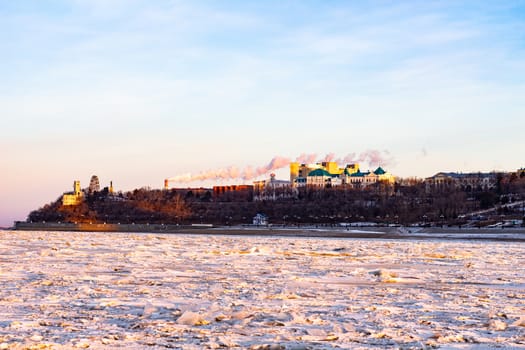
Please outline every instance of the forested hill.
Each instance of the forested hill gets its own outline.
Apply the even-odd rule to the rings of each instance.
[[[253,200],[253,196],[217,195],[210,189],[187,189],[155,190],[143,188],[124,193],[112,194],[105,190],[89,194],[85,193],[79,204],[63,206],[61,198],[29,214],[27,220],[31,222],[124,223],[151,223],[178,224],[209,223],[222,225],[251,223],[254,216],[258,213],[264,213],[272,224],[316,223],[333,224],[343,222],[370,221],[388,224],[435,223],[461,224],[466,221],[466,215],[486,208],[495,208],[493,215],[521,219],[523,215],[519,206],[509,204],[525,199],[525,180],[514,183],[500,184],[492,190],[467,191],[459,189],[452,189],[428,192],[422,181],[414,180],[397,183],[393,186],[376,186],[363,190],[354,190],[342,188],[302,188],[292,197],[276,200]],[[491,219],[490,215],[483,219],[489,223]]]

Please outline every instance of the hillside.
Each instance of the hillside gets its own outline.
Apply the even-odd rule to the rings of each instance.
[[[503,217],[519,219],[523,218],[523,205],[515,205],[525,198],[525,180],[511,184],[502,182],[493,190],[468,191],[453,189],[429,192],[422,181],[413,180],[397,183],[393,186],[384,186],[379,184],[366,190],[351,190],[344,188],[304,188],[299,190],[295,196],[279,200],[268,200],[254,201],[252,197],[241,195],[215,195],[211,189],[183,189],[161,190],[143,188],[123,193],[113,194],[104,189],[90,194],[86,192],[81,202],[76,205],[62,205],[61,197],[28,215],[27,222],[128,223],[148,223],[181,224],[204,223],[223,225],[251,223],[254,216],[258,213],[264,213],[271,223],[291,225],[305,223],[333,224],[343,222],[377,222],[387,224],[411,224],[418,223],[423,225],[466,224],[469,214],[485,210],[483,215],[478,215],[478,221],[487,226]]]

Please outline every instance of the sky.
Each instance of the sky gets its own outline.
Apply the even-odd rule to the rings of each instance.
[[[302,155],[315,155],[318,160],[376,153],[382,161],[377,165],[364,155],[363,170],[380,165],[397,176],[425,178],[441,171],[512,171],[525,166],[525,1],[270,1],[72,0],[0,0],[0,226],[10,226],[14,220],[25,220],[29,212],[55,200],[77,180],[85,187],[96,173],[104,187],[112,180],[116,190],[126,191],[141,187],[162,188],[164,179],[236,167],[266,167],[275,157],[295,160]],[[185,183],[180,186],[210,186],[210,181]],[[278,171],[278,177],[287,178],[287,168]],[[247,179],[237,179],[227,183],[248,183]]]

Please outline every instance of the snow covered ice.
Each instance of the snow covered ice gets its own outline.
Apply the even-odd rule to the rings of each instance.
[[[103,348],[150,349],[173,348],[196,349],[234,348],[245,349],[433,348],[454,349],[479,348],[525,348],[525,244],[521,242],[414,240],[337,239],[245,236],[175,235],[112,233],[70,233],[2,231],[0,237],[0,349],[38,349]]]

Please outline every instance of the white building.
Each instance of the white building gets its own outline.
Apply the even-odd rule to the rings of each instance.
[[[291,186],[291,182],[286,180],[278,180],[275,178],[275,174],[271,174],[270,179],[256,181],[253,183],[254,189],[254,200],[274,200],[288,198],[293,198],[296,194],[296,190]]]
[[[264,226],[268,225],[268,218],[266,215],[259,213],[255,215],[253,219],[253,225],[260,225]]]

